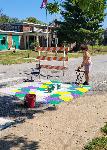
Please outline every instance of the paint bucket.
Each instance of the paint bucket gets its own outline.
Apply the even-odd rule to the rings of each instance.
[[[26,94],[24,101],[25,106],[29,108],[34,108],[35,107],[36,95],[34,94]]]

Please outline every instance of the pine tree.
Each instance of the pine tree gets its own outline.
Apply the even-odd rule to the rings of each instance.
[[[90,12],[89,10],[85,11],[85,10],[83,11],[80,6],[78,2],[73,3],[73,0],[65,0],[62,6],[63,7],[63,11],[61,13],[64,21],[60,22],[60,28],[58,32],[58,37],[59,35],[60,42],[62,42],[66,41],[68,43],[72,43],[76,42],[77,44],[77,49],[76,47],[77,51],[81,43],[87,42],[91,41],[92,42],[96,40],[101,32],[102,32],[101,25],[102,21],[103,22],[105,14],[104,13],[104,8],[106,7],[102,7],[102,11],[101,8],[97,7],[97,4],[96,6],[97,8],[95,12]],[[106,3],[106,0],[105,1]]]

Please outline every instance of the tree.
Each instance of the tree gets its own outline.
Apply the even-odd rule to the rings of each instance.
[[[19,19],[15,17],[16,18],[9,18],[8,22],[11,23],[18,23],[22,21],[20,20]]]
[[[0,11],[0,23],[5,23],[9,21],[9,17],[3,13],[2,8]]]
[[[104,19],[105,14],[104,13],[104,8],[106,7],[102,7],[102,9],[100,12],[100,8],[97,7],[97,11],[95,13],[93,10],[93,13],[88,11],[82,10],[78,2],[74,4],[73,1],[75,0],[65,0],[63,4],[63,11],[61,11],[62,16],[63,18],[63,22],[60,22],[60,28],[58,32],[58,35],[61,42],[67,41],[65,42],[70,43],[76,42],[77,44],[76,50],[78,50],[81,43],[92,42],[98,38],[99,34],[101,34],[102,30],[101,27],[101,23]],[[106,3],[106,0],[105,1]]]
[[[44,23],[43,22],[38,20],[34,17],[29,17],[25,19],[25,21],[37,24],[46,24]]]
[[[82,10],[83,11],[87,11],[91,13],[93,13],[94,11],[94,13],[99,10],[102,11],[105,7],[106,0],[72,0],[72,4],[74,4],[74,5],[78,3],[78,5]],[[52,1],[50,4],[48,1],[46,9],[50,12],[49,13],[53,14],[54,13],[58,13],[59,11],[59,9],[63,2],[67,1],[65,0],[61,0],[61,3],[57,2],[59,1],[54,0],[53,4]]]
[[[17,18],[12,18],[3,13],[2,8],[0,11],[0,23],[17,23],[22,21]]]
[[[93,13],[97,13],[95,12],[99,10],[100,11],[101,11],[105,8],[106,0],[73,0],[72,3],[74,4],[78,3],[79,7],[83,10],[81,11],[87,11],[93,14]]]

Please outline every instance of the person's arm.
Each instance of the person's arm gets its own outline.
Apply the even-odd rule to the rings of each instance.
[[[83,61],[82,63],[78,68],[77,70],[81,69],[84,65],[83,66]]]
[[[79,69],[81,69],[84,65],[85,61],[85,57],[83,55],[83,60],[81,64],[78,68]]]
[[[78,68],[79,69],[80,69],[84,66],[87,59],[87,51],[83,56],[83,60],[81,64]]]

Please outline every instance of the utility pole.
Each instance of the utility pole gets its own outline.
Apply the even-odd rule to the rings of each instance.
[[[49,39],[48,30],[48,24],[47,26],[47,48],[48,46],[49,40],[48,37]]]

